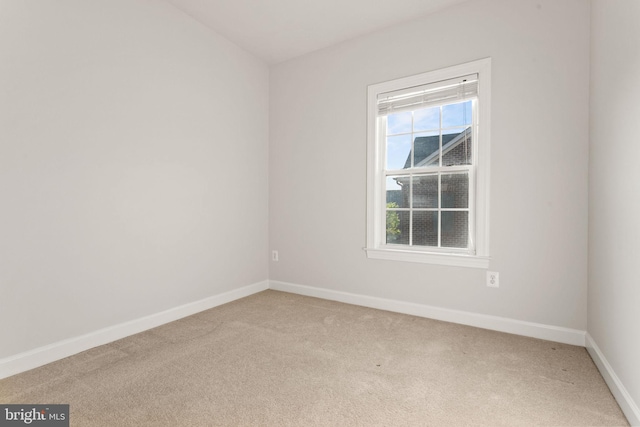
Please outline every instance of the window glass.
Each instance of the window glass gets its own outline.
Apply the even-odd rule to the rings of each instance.
[[[468,246],[468,212],[464,211],[443,211],[441,215],[442,221],[442,232],[441,243],[442,247],[465,248]]]
[[[469,191],[469,170],[449,172],[443,168],[473,164],[472,138],[473,101],[464,101],[394,114],[387,116],[388,133],[402,130],[403,134],[386,136],[387,170],[392,171],[413,168],[422,168],[435,171],[428,174],[390,175],[386,176],[387,243],[422,246],[466,248],[468,243]],[[416,126],[423,128],[434,126],[434,130],[426,131],[418,130]],[[465,210],[461,211],[447,211],[447,209]]]
[[[448,133],[443,134],[443,147],[442,166],[471,165],[473,160],[473,147],[472,143],[473,135],[471,127],[465,128],[455,128],[447,130]]]
[[[425,130],[435,130],[439,129],[440,125],[440,107],[434,107],[430,108],[425,108],[414,111],[414,130],[418,131]]]
[[[393,135],[403,133],[411,132],[412,128],[412,112],[400,112],[402,113],[390,114],[387,119],[387,135]]]
[[[386,168],[390,170],[404,169],[405,167],[407,160],[411,154],[412,146],[412,141],[411,134],[406,135],[392,136],[386,137],[387,145],[387,159]]]
[[[472,104],[470,100],[465,102],[457,103],[447,105],[442,108],[442,125],[444,128],[451,127],[458,127],[471,125],[472,121]]]
[[[440,158],[440,131],[428,132],[415,133],[413,137],[414,144],[413,151],[414,167],[430,167],[439,166]]]
[[[409,199],[407,190],[409,186],[409,177],[391,176],[386,177],[386,198],[387,208],[409,208]],[[393,206],[389,206],[389,204],[393,204]]]
[[[441,204],[442,208],[468,208],[469,204],[469,180],[468,173],[464,172],[465,173],[447,174],[443,174],[441,178],[441,196],[442,200]]]
[[[387,210],[386,217],[386,244],[396,244],[409,245],[409,224],[410,212],[404,211]]]
[[[438,177],[437,173],[432,175],[418,176],[413,177],[412,193],[413,199],[413,208],[438,208]]]
[[[438,246],[438,211],[416,211],[413,216],[413,245],[420,246]]]

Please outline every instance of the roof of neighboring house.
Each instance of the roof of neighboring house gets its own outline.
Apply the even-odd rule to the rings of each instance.
[[[414,163],[416,166],[430,163],[439,158],[439,135],[435,135],[433,136],[426,136],[416,137],[414,141],[414,146],[415,154]],[[459,133],[449,134],[442,134],[443,153],[445,154],[465,140],[465,136],[470,136],[470,128],[468,128]],[[403,168],[406,169],[411,167],[411,153],[410,151]]]

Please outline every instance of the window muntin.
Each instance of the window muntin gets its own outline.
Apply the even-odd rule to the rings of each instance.
[[[367,252],[369,257],[472,266],[488,266],[488,153],[489,79],[490,59],[489,59],[369,87],[369,132],[369,178],[368,237]],[[480,112],[480,87],[482,87],[482,113]],[[485,122],[485,127],[479,127],[481,114]],[[456,256],[456,260],[445,259],[447,255]],[[463,257],[476,260],[458,262]],[[413,251],[417,256],[404,256]]]

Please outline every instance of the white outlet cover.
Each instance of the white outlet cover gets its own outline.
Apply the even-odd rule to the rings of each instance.
[[[490,287],[498,288],[499,286],[499,274],[500,273],[496,272],[487,271],[486,282],[487,286]]]

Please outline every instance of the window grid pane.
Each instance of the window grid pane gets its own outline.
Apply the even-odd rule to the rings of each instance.
[[[468,190],[469,180],[468,171],[454,173],[439,171],[434,173],[416,174],[397,176],[387,175],[387,195],[386,218],[386,243],[414,246],[463,249],[469,246],[469,197]],[[397,190],[397,184],[401,184],[401,190]]]
[[[386,136],[387,170],[406,169],[416,167],[438,167],[462,164],[472,164],[471,129],[473,125],[473,100],[398,113],[387,116]]]
[[[468,244],[468,212],[458,211],[441,211],[441,247],[467,248]]]
[[[467,248],[469,239],[469,170],[452,172],[446,169],[451,166],[471,165],[473,161],[471,141],[472,113],[473,101],[467,101],[392,114],[387,117],[386,135],[387,151],[387,170],[413,170],[407,174],[388,174],[386,180],[386,243],[428,247]],[[424,169],[426,173],[415,173],[414,169]]]

